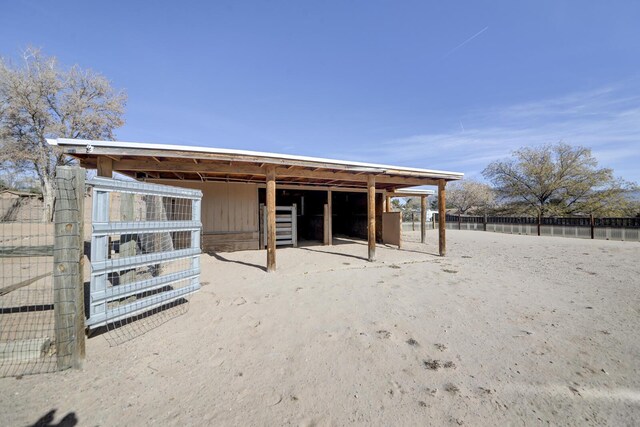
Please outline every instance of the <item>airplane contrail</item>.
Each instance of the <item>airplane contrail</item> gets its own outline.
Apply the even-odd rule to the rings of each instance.
[[[487,30],[490,26],[486,26],[478,32],[461,43],[449,51],[444,57],[445,58],[457,50],[477,37]]]

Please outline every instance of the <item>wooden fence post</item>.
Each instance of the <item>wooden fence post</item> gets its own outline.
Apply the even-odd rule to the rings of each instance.
[[[58,369],[80,368],[85,355],[85,328],[83,263],[84,249],[84,214],[85,170],[77,167],[59,166],[56,170],[56,194],[54,214],[54,258],[53,263],[54,295],[55,339]]]

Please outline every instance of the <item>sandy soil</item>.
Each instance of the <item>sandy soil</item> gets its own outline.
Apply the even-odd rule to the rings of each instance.
[[[110,348],[106,334],[88,339],[85,370],[0,379],[0,412],[5,426],[31,424],[54,409],[53,421],[78,419],[80,425],[346,425],[500,425],[504,424],[631,425],[640,421],[640,245],[636,243],[505,235],[481,232],[450,230],[448,257],[436,257],[436,233],[429,231],[427,245],[416,243],[417,231],[401,251],[380,246],[376,263],[365,262],[366,246],[361,242],[278,250],[278,273],[264,274],[264,251],[203,256],[203,289],[191,298],[188,312],[132,340]]]

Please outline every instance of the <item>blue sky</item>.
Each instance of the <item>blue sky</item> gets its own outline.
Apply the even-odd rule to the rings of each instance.
[[[12,59],[27,45],[39,47],[65,65],[77,64],[100,72],[129,94],[125,126],[116,131],[119,140],[239,148],[460,171],[477,178],[491,160],[503,158],[516,148],[560,141],[591,147],[602,165],[614,168],[616,175],[640,182],[640,2],[552,1],[519,2],[509,1],[358,1],[166,2],[2,1],[0,20],[0,55]]]

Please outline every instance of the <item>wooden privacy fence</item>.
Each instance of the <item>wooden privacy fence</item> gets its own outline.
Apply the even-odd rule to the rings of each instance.
[[[632,241],[640,241],[640,217],[633,217],[619,218],[609,217],[597,218],[592,216],[588,217],[520,217],[496,216],[476,216],[454,215],[446,214],[446,229],[474,230],[515,234],[545,236],[570,237],[576,238]],[[438,214],[434,214],[434,229],[438,220]]]

